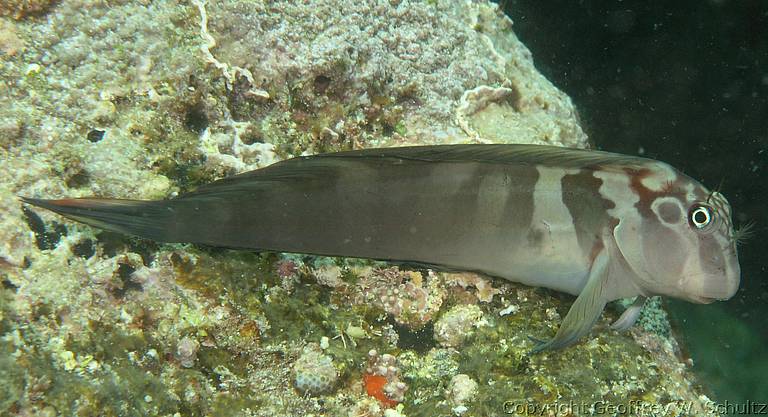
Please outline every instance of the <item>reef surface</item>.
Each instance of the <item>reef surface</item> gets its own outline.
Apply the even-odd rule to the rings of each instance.
[[[0,156],[0,414],[55,416],[207,415],[214,416],[400,416],[581,415],[630,409],[639,415],[709,415],[708,399],[695,384],[660,307],[650,308],[643,324],[622,335],[605,328],[622,307],[610,308],[589,338],[563,351],[526,356],[533,344],[527,336],[550,337],[574,298],[468,273],[446,273],[369,261],[267,253],[251,253],[187,245],[164,245],[101,231],[21,206],[16,195],[44,198],[90,196],[151,199],[172,197],[200,184],[298,155],[355,148],[447,143],[534,143],[581,147],[588,145],[571,101],[536,71],[529,51],[515,38],[512,22],[487,1],[237,1],[65,1],[9,4],[0,10]]]

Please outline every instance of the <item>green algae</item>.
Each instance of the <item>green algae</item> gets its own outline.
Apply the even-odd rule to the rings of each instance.
[[[466,374],[480,384],[475,400],[468,405],[469,415],[498,415],[513,404],[551,404],[572,402],[578,404],[602,401],[605,406],[630,407],[633,402],[673,401],[663,394],[665,390],[657,364],[646,350],[613,332],[600,334],[595,340],[579,344],[573,348],[549,354],[531,356],[527,353],[533,345],[523,337],[531,323],[522,323],[536,317],[534,306],[523,306],[521,311],[510,317],[491,318],[488,325],[477,328],[459,349],[433,349],[424,357],[412,351],[402,352],[399,356],[404,364],[404,375],[410,387],[405,410],[408,415],[428,415],[433,409],[436,414],[451,414],[451,408],[443,396],[449,380],[458,373]],[[482,306],[488,317],[501,306],[494,303]],[[575,364],[592,364],[579,367]]]
[[[480,383],[476,399],[469,406],[471,415],[486,415],[496,413],[513,403],[533,402],[542,404],[565,400],[577,402],[602,400],[614,405],[650,398],[664,398],[657,393],[661,388],[657,368],[649,353],[615,332],[602,333],[595,339],[557,353],[534,356],[527,355],[533,344],[525,338],[526,333],[546,334],[552,331],[541,303],[548,298],[548,291],[527,290],[530,298],[517,314],[501,318],[493,314],[504,307],[498,302],[480,305],[488,321],[487,325],[477,327],[457,351],[449,349],[432,349],[425,353],[409,349],[393,349],[380,337],[370,335],[356,340],[347,334],[344,345],[338,342],[352,322],[356,328],[370,329],[383,324],[380,309],[342,303],[344,292],[319,286],[302,273],[289,289],[283,288],[275,268],[277,257],[271,254],[218,253],[212,256],[197,254],[197,262],[191,270],[193,279],[178,277],[180,283],[193,286],[197,292],[214,296],[223,291],[231,295],[233,304],[249,307],[254,316],[263,315],[270,327],[260,335],[262,343],[290,342],[297,340],[319,340],[324,336],[338,343],[331,343],[325,352],[333,357],[341,376],[342,385],[353,383],[358,377],[370,349],[397,354],[403,367],[403,376],[409,385],[405,406],[407,415],[428,415],[433,410],[450,413],[451,407],[444,397],[447,385],[453,375],[464,373]],[[211,350],[217,354],[205,359],[204,369],[213,369],[218,364],[232,363],[230,352]],[[348,269],[341,275],[346,283],[356,283],[361,279]],[[627,385],[614,394],[609,381],[626,381]],[[348,261],[322,257],[318,266],[327,263],[343,265]],[[460,299],[452,296],[440,311],[445,312]],[[261,284],[257,285],[243,277],[256,277]],[[576,363],[592,363],[591,367],[572,366]],[[568,306],[559,306],[559,311],[566,312]]]
[[[8,370],[24,368],[25,384],[21,384],[17,381],[2,381],[9,383],[9,387],[24,387],[28,394],[26,398],[18,398],[16,404],[20,406],[46,405],[51,406],[60,413],[67,415],[90,416],[105,416],[142,415],[172,412],[177,409],[175,399],[165,393],[164,382],[161,377],[138,367],[126,360],[110,362],[109,370],[100,370],[82,375],[65,371],[54,366],[57,360],[37,350],[24,351],[15,361],[17,367],[10,366]],[[105,350],[106,356],[117,357],[127,353],[118,346],[111,347],[109,341],[104,341],[101,347],[109,347]],[[134,393],[152,393],[151,403]],[[30,397],[29,394],[37,391],[37,396]],[[2,350],[8,353],[14,349]]]
[[[25,372],[23,367],[18,364],[16,360],[9,356],[0,354],[0,413],[3,414],[10,411],[13,406],[21,399],[24,391],[24,380]],[[0,351],[5,352],[10,352],[13,350],[11,344],[6,342],[0,343]]]
[[[255,320],[263,317],[269,325],[266,329],[253,329],[253,336],[271,344],[301,340],[319,341],[324,336],[334,341],[326,351],[336,359],[342,373],[348,368],[360,368],[369,350],[382,347],[383,338],[365,330],[380,324],[381,310],[362,305],[344,306],[332,300],[340,295],[321,287],[314,282],[309,282],[305,276],[292,286],[290,291],[280,286],[281,280],[275,270],[276,255],[271,253],[259,254],[244,252],[227,252],[212,255],[193,251],[197,259],[193,266],[175,257],[177,283],[210,297],[217,298],[222,294],[228,294],[228,301]],[[219,360],[208,363],[208,367],[213,368],[218,364],[226,364],[231,355],[218,351]],[[350,326],[355,327],[362,326],[364,337],[350,336]],[[352,272],[347,271],[343,276],[350,281],[354,281]],[[323,262],[334,262],[330,257]],[[250,335],[241,334],[244,338]]]
[[[254,407],[263,402],[250,399],[248,391],[234,390],[231,395],[208,398],[204,387],[211,378],[216,378],[216,367],[226,365],[242,378],[248,368],[248,360],[223,349],[202,348],[195,369],[186,369],[175,367],[173,353],[163,354],[163,345],[149,336],[151,329],[126,332],[108,323],[93,321],[90,325],[89,331],[68,339],[62,346],[65,362],[39,350],[26,350],[16,358],[0,354],[0,361],[4,364],[0,379],[7,391],[8,402],[2,404],[7,410],[19,405],[30,406],[46,405],[61,413],[82,416],[133,416],[181,413],[188,415],[231,415],[232,406]],[[20,404],[19,401],[30,401],[18,395],[25,386],[24,381],[42,381],[36,385],[44,395],[44,402],[39,404],[43,397],[32,404]],[[36,313],[42,318],[52,315],[51,309],[42,308]],[[156,357],[151,359],[142,358],[143,352],[156,351]],[[190,401],[189,387],[194,387],[194,401]],[[35,336],[22,333],[22,339],[33,340]],[[14,347],[9,345],[2,352],[14,352]],[[33,387],[26,385],[26,391],[30,392]],[[89,368],[94,363],[99,366]]]
[[[263,407],[270,400],[270,396],[260,395],[256,395],[252,396],[247,394],[240,394],[242,395],[228,396],[218,396],[212,399],[212,403],[208,415],[215,417],[229,417],[233,415],[233,410],[239,410],[243,411],[250,410],[257,410]]]
[[[210,298],[215,298],[227,292],[240,304],[246,306],[253,305],[258,308],[261,303],[256,301],[259,297],[263,298],[266,286],[277,284],[277,278],[270,273],[271,265],[274,259],[273,255],[265,255],[244,251],[231,251],[213,248],[206,248],[200,251],[190,247],[185,253],[185,257],[176,252],[172,253],[170,258],[175,270],[175,281],[185,287],[193,289]]]

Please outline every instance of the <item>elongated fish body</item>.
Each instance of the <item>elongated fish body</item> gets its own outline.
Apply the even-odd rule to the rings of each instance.
[[[662,162],[617,154],[532,145],[447,145],[361,150],[295,158],[212,183],[173,200],[155,201],[99,199],[23,200],[93,226],[165,242],[191,242],[225,247],[425,263],[448,269],[468,270],[579,295],[554,338],[535,347],[535,351],[565,347],[588,332],[609,300],[638,296],[636,303],[614,325],[626,329],[635,321],[645,297],[660,294],[701,302],[730,298],[738,288],[740,275],[729,205],[726,199]]]

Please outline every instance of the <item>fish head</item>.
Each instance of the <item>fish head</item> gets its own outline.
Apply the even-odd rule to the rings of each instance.
[[[637,283],[645,293],[670,296],[698,303],[708,303],[733,297],[738,289],[740,280],[740,270],[736,244],[737,238],[732,224],[730,204],[722,194],[708,190],[698,182],[670,168],[664,173],[638,172],[630,182],[636,198],[631,210],[626,210],[613,231],[617,246],[637,278]],[[664,174],[664,180],[652,178]]]

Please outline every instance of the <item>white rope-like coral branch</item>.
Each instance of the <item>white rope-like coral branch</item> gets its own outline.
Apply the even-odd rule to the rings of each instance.
[[[249,81],[251,88],[247,93],[264,98],[270,98],[268,92],[256,88],[254,79],[252,73],[247,69],[237,66],[231,66],[228,64],[220,61],[212,54],[211,49],[216,47],[216,39],[208,32],[208,19],[205,0],[192,0],[192,3],[198,8],[200,15],[200,35],[205,40],[205,44],[200,46],[200,48],[204,55],[208,63],[212,64],[221,71],[225,78],[227,88],[231,91],[238,75],[244,76]]]

